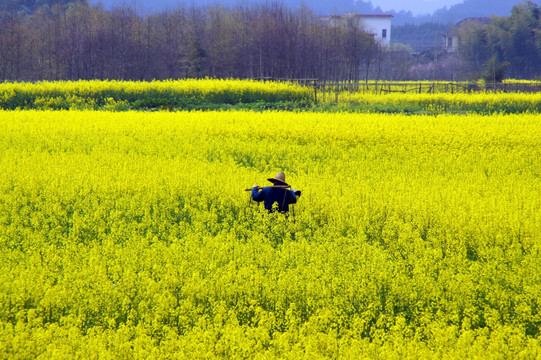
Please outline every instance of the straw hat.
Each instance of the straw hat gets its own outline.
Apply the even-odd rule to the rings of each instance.
[[[274,178],[270,178],[267,180],[271,182],[276,186],[284,186],[289,187],[289,186],[285,181],[285,173],[280,171]]]

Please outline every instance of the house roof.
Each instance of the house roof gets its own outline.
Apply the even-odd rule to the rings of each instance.
[[[326,21],[331,19],[348,18],[391,18],[395,16],[388,14],[344,14],[342,15],[335,15],[319,16],[320,20],[322,20]]]

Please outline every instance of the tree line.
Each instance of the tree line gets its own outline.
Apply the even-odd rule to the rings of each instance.
[[[378,72],[377,60],[382,58],[382,50],[372,36],[363,31],[362,25],[351,21],[337,26],[324,25],[306,6],[293,10],[279,2],[245,5],[229,8],[218,6],[179,6],[175,10],[141,16],[133,6],[121,5],[110,10],[82,1],[45,5],[28,14],[22,11],[3,11],[0,16],[0,80],[56,80],[101,79],[147,80],[157,79],[214,77],[221,78],[310,78],[341,80],[363,79]]]
[[[488,82],[497,82],[508,76],[515,78],[535,78],[541,76],[541,11],[538,5],[528,1],[523,4],[514,6],[509,17],[493,17],[488,24],[484,24],[472,22],[467,26],[460,28],[459,54],[467,66],[465,69],[469,72],[470,77],[483,76]]]
[[[541,23],[539,6],[530,2],[514,7],[509,17],[494,17],[489,24],[471,24],[460,29],[459,54],[447,54],[441,49],[424,51],[416,49],[421,55],[411,55],[406,46],[381,47],[354,18],[331,27],[325,24],[306,6],[291,9],[279,1],[229,7],[219,6],[182,6],[156,14],[141,14],[134,6],[124,5],[109,9],[83,1],[53,0],[45,1],[11,0],[14,6],[0,6],[0,80],[17,81],[97,79],[143,80],[216,77],[221,78],[289,79],[350,80],[378,79],[395,80],[472,80],[483,77],[490,82],[497,82],[504,77],[535,78],[541,76]],[[416,32],[406,27],[393,27],[394,39],[405,43],[422,39],[421,33],[427,33],[437,47],[441,46],[441,27],[429,24]]]

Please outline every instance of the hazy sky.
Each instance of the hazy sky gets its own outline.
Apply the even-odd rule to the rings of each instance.
[[[456,4],[463,2],[465,0],[370,0],[375,7],[378,6],[383,10],[386,11],[393,9],[397,11],[403,10],[410,11],[415,14],[421,14],[432,13],[436,10],[446,6],[449,7]]]

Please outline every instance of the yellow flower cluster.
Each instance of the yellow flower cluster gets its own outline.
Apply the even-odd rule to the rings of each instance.
[[[432,113],[444,113],[449,111],[456,112],[489,114],[494,113],[515,113],[528,112],[537,113],[541,112],[541,93],[457,93],[453,94],[449,93],[424,94],[410,93],[395,93],[379,94],[356,92],[340,91],[339,93],[333,94],[329,94],[324,100],[328,102],[343,104],[372,105],[379,105],[384,109],[386,105],[398,110],[400,108],[407,112],[409,109],[418,110],[416,109]]]
[[[234,104],[239,103],[293,101],[304,100],[311,97],[313,92],[311,89],[295,84],[283,82],[266,82],[247,80],[193,79],[189,80],[176,80],[145,82],[123,81],[67,81],[27,83],[0,83],[0,108],[9,109],[93,109],[111,104],[116,105],[134,104],[136,102],[161,102],[165,105],[176,104],[196,103],[200,102]]]
[[[519,84],[535,84],[533,85],[541,84],[541,80],[535,80],[517,79],[505,79],[504,78],[503,83],[507,83],[514,84],[512,83]]]
[[[540,356],[541,289],[541,123],[537,115],[467,115],[415,116],[372,114],[265,112],[173,112],[5,111],[0,115],[0,358],[158,358],[177,359],[242,358],[296,359],[333,358],[480,358],[536,358]],[[284,170],[288,182],[303,193],[288,217],[264,212],[260,206],[250,201],[244,189],[254,184],[268,185],[266,179]]]
[[[541,93],[502,93],[480,92],[468,93],[465,87],[459,92],[451,93],[448,82],[402,82],[398,83],[382,82],[359,83],[340,86],[305,86],[284,82],[265,82],[246,80],[232,80],[203,79],[201,80],[176,80],[147,82],[103,81],[71,81],[24,83],[0,83],[0,109],[81,110],[107,110],[116,111],[158,109],[176,110],[181,109],[195,110],[206,109],[228,109],[232,106],[263,109],[270,107],[293,110],[308,110],[331,105],[344,106],[353,111],[405,113],[421,113],[438,114],[447,112],[491,114],[496,113],[506,113],[541,112]],[[431,93],[417,93],[417,85],[431,89]]]

